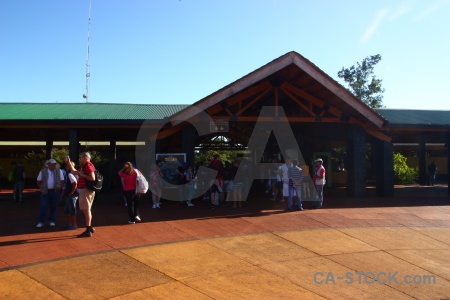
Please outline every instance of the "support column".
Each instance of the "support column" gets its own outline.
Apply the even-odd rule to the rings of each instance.
[[[422,185],[426,185],[427,183],[427,175],[426,156],[426,146],[425,139],[421,139],[419,143],[419,184]]]
[[[115,162],[117,158],[117,148],[115,139],[110,141],[109,154],[111,161]]]
[[[195,160],[195,139],[196,133],[195,128],[191,125],[189,124],[182,128],[182,133],[181,131],[182,137],[182,152],[186,153],[186,164],[194,166]]]
[[[46,158],[47,160],[51,158],[52,158],[52,151],[53,145],[53,141],[48,139],[46,142]]]
[[[383,197],[390,197],[394,196],[394,179],[393,156],[393,147],[392,143],[377,140],[373,145],[374,151],[374,164],[376,180],[376,195]]]
[[[69,132],[69,156],[71,160],[77,164],[78,162],[79,143],[78,136],[78,129],[70,129]]]
[[[349,132],[348,140],[347,153],[349,158],[347,172],[348,170],[347,192],[347,196],[359,198],[365,196],[366,184],[366,138],[364,129],[355,125],[350,127]],[[330,172],[332,171],[328,170]]]
[[[448,131],[446,140],[447,152],[447,176],[448,190],[448,194],[450,197],[450,131],[449,133]]]

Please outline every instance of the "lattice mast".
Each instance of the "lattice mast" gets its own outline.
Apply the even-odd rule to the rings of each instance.
[[[89,0],[89,4],[88,23],[88,28],[87,47],[86,66],[86,91],[84,95],[82,97],[86,99],[86,103],[90,102],[89,101],[89,91],[90,83],[89,81],[90,77],[90,73],[89,66],[90,68],[89,61],[89,51],[90,35],[91,7],[91,0]]]

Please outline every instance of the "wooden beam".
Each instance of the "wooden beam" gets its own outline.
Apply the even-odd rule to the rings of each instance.
[[[281,117],[276,121],[286,121],[294,123],[310,123],[314,122],[321,123],[328,123],[332,122],[339,123],[341,122],[339,118],[322,118],[321,122],[317,122],[315,117]],[[272,122],[274,121],[274,117],[270,117],[248,116],[239,116],[238,118],[238,122],[255,122],[257,121]],[[223,119],[223,116],[213,116],[210,118],[215,119]]]
[[[310,114],[308,115],[315,117],[315,115],[313,111],[311,110],[305,105],[300,101],[291,93],[285,88],[282,85],[281,90],[295,102],[300,106],[307,112]]]
[[[271,90],[272,90],[272,87],[266,89],[262,92],[256,97],[246,105],[237,112],[236,115],[238,116],[240,115],[245,111],[252,105],[256,102],[258,101],[264,96]]]
[[[319,107],[323,107],[325,103],[325,101],[319,99],[313,96],[299,88],[287,82],[284,82],[282,86],[284,88],[298,96],[302,98]],[[330,105],[330,107],[328,111],[332,114],[338,117],[342,116],[342,111],[333,106]]]
[[[215,114],[222,110],[222,107],[220,107],[220,101],[226,101],[227,106],[230,106],[240,102],[241,101],[266,89],[271,86],[270,82],[266,80],[242,92],[239,91],[245,88],[239,89],[236,91],[232,88],[228,88],[217,93],[217,95],[212,95],[204,99],[199,101],[193,105],[196,109],[189,107],[177,113],[170,118],[172,123],[174,126],[180,124],[183,120],[187,120],[198,113],[198,109],[206,111],[211,115]]]

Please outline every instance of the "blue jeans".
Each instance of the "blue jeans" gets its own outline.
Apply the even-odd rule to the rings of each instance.
[[[291,210],[292,210],[293,206],[293,201],[294,191],[296,192],[298,200],[297,203],[297,207],[298,209],[302,208],[302,200],[301,196],[302,190],[302,185],[297,185],[299,186],[289,186],[289,190],[288,205],[288,209]]]
[[[60,196],[60,191],[58,190],[50,191],[50,189],[46,195],[45,195],[41,193],[40,200],[39,216],[39,220],[37,220],[41,223],[45,223],[46,218],[48,209],[49,205],[50,207],[50,213],[49,222],[55,222],[56,213]]]
[[[25,183],[26,182],[17,182],[15,183],[14,184],[14,191],[13,193],[14,201],[18,201],[22,202],[23,201],[22,194],[23,196],[23,191]]]

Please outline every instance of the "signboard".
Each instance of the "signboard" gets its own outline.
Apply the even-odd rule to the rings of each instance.
[[[157,153],[156,156],[156,160],[161,160],[160,169],[163,174],[163,178],[168,182],[174,184],[176,184],[177,176],[176,170],[182,163],[186,161],[186,153]]]
[[[228,132],[229,130],[229,121],[226,119],[219,119],[215,120],[211,120],[210,123],[210,132]]]

